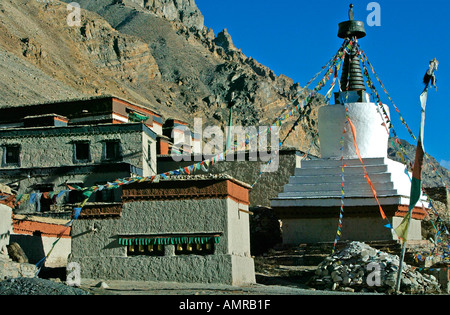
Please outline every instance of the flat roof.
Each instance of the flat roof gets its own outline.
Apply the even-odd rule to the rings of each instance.
[[[111,94],[105,94],[107,95],[92,96],[77,98],[57,100],[53,100],[45,102],[36,103],[32,103],[20,105],[0,105],[0,109],[15,108],[27,107],[43,105],[56,104],[60,104],[74,102],[78,102],[95,100],[108,99],[117,99],[119,100],[141,108],[144,110],[149,110],[162,117],[162,115],[152,108],[146,107],[142,105],[139,105],[128,100]]]

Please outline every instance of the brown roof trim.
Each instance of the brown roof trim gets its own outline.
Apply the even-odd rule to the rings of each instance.
[[[280,219],[292,219],[315,218],[337,218],[339,215],[340,207],[336,206],[334,207],[273,207],[273,210]],[[345,213],[345,217],[380,217],[379,206],[348,206],[344,208]],[[386,205],[382,207],[385,214],[389,217],[404,217],[408,211],[408,205]],[[427,210],[425,210],[421,207],[415,207],[411,218],[419,220],[423,220],[427,214]]]
[[[192,200],[211,199],[224,199],[229,198],[237,202],[244,204],[249,205],[249,186],[230,178],[224,178],[220,179],[206,179],[162,180],[157,183],[148,183],[150,182],[136,183],[122,186],[122,199],[124,203],[145,200],[177,200],[188,199]]]

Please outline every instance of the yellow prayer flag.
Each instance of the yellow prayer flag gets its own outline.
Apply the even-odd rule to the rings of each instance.
[[[410,217],[412,212],[410,211],[408,211],[408,212],[405,216],[402,221],[398,226],[398,227],[394,229],[398,237],[404,241],[408,240],[407,239],[409,228],[409,221],[410,223],[409,217]]]

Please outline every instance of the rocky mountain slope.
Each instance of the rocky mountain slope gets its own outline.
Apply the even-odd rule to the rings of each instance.
[[[440,187],[444,186],[442,182],[443,181],[448,184],[450,181],[450,172],[446,168],[442,167],[436,159],[431,156],[427,155],[424,162],[423,167],[423,186],[427,188],[434,187]],[[405,140],[400,140],[401,147],[404,150],[404,154],[401,150],[399,145],[393,146],[391,141],[389,144],[388,153],[388,157],[394,160],[399,162],[403,162],[398,152],[402,153],[405,159],[408,164],[408,170],[412,171],[411,165],[409,165],[409,162],[414,163],[415,158],[416,146],[409,143]]]
[[[225,29],[215,36],[214,32],[203,25],[203,17],[193,1],[157,0],[152,1],[118,0],[78,0],[81,7],[81,25],[70,27],[67,22],[67,4],[58,0],[12,0],[0,2],[0,57],[5,61],[0,68],[0,74],[4,79],[0,87],[3,98],[1,105],[15,105],[104,94],[112,94],[154,109],[167,118],[176,118],[191,122],[194,116],[204,118],[204,124],[224,125],[228,123],[229,103],[234,96],[234,124],[251,125],[267,125],[279,114],[281,109],[301,91],[300,87],[284,75],[276,76],[273,71],[247,56],[234,46],[230,35]],[[309,145],[304,129],[292,137],[291,144],[305,139],[305,146]]]

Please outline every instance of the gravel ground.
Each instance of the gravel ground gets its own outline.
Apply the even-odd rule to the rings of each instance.
[[[198,284],[166,282],[112,281],[104,282],[105,286],[100,286],[99,280],[93,280],[83,279],[80,288],[72,287],[49,280],[38,278],[17,278],[5,280],[0,283],[0,295],[250,295],[338,295],[357,294],[355,293],[326,291],[310,289],[304,289],[292,286],[276,285],[266,285],[258,284],[242,286],[235,286],[220,284]]]
[[[62,283],[58,283],[53,281],[39,278],[13,278],[0,282],[0,295],[89,295],[90,293],[86,291],[81,289],[68,286]]]
[[[237,286],[222,284],[200,283],[183,283],[167,282],[135,281],[111,280],[105,282],[108,287],[101,287],[99,280],[82,279],[81,288],[95,295],[195,295],[203,296],[206,295],[237,295],[241,296],[270,295],[346,295],[350,294],[357,295],[361,293],[338,292],[334,291],[308,289],[299,287],[294,283],[273,284],[267,285],[258,283],[249,285]]]

